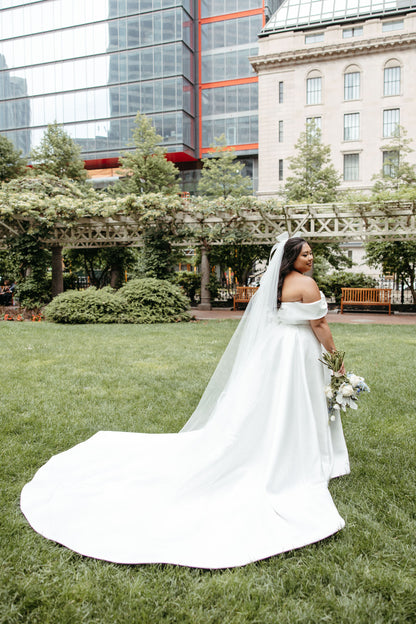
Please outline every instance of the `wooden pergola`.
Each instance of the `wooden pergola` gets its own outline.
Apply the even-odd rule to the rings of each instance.
[[[327,204],[287,205],[278,210],[268,211],[267,204],[255,211],[250,209],[240,217],[239,225],[244,224],[244,236],[241,244],[274,244],[278,235],[286,231],[291,235],[301,236],[313,242],[338,241],[366,241],[375,239],[394,240],[411,240],[416,238],[416,201],[399,201],[376,205],[372,203],[348,204],[337,203]],[[53,295],[63,291],[62,261],[62,248],[82,249],[121,246],[139,247],[143,245],[142,225],[132,216],[117,214],[110,217],[82,217],[74,224],[57,223],[42,243],[52,250],[52,261]],[[186,225],[191,235],[177,244],[186,247],[200,247],[202,256],[201,267],[201,306],[211,306],[207,287],[209,275],[208,249],[207,242],[211,245],[220,245],[224,242],[217,233],[226,219],[232,217],[220,212],[218,216],[205,217],[194,211],[187,211],[185,205],[183,211],[175,215],[175,220]],[[25,230],[27,218],[17,216],[6,221],[0,219],[0,248],[6,248],[6,239],[14,234],[18,235]],[[203,221],[204,237],[200,234]]]

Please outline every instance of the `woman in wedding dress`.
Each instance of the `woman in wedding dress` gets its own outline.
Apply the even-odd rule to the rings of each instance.
[[[21,497],[21,508],[32,527],[43,536],[86,556],[118,563],[168,563],[204,568],[221,568],[239,566],[318,541],[336,532],[344,526],[328,490],[328,479],[349,473],[348,456],[340,420],[329,422],[324,389],[328,373],[319,360],[323,348],[329,351],[336,349],[326,320],[327,306],[313,279],[305,275],[312,267],[312,255],[309,245],[301,238],[288,239],[286,234],[275,246],[266,272],[194,413],[178,434],[148,434],[102,431],[75,447],[51,458],[24,488]]]

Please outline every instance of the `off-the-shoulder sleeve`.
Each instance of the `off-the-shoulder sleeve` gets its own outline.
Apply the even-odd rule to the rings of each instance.
[[[321,299],[315,302],[311,303],[303,303],[299,304],[300,312],[304,312],[305,316],[305,320],[317,320],[327,315],[328,308],[325,296],[321,292]]]
[[[281,316],[281,320],[291,323],[320,319],[327,315],[328,308],[324,293],[321,293],[321,299],[311,303],[295,302],[289,302],[283,303],[279,311],[279,316]]]

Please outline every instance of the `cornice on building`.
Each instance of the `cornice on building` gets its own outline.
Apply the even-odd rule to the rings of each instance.
[[[249,59],[254,69],[257,73],[270,71],[279,68],[296,64],[309,63],[313,61],[325,60],[329,58],[342,58],[367,54],[378,53],[381,51],[388,51],[392,49],[404,49],[414,47],[416,43],[416,32],[411,33],[364,39],[358,41],[304,48],[292,50],[288,50],[276,53],[256,56]]]

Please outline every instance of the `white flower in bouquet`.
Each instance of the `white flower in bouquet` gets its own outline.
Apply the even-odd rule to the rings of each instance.
[[[361,382],[365,381],[364,380],[363,378],[359,376],[354,374],[355,373],[350,373],[349,375],[348,373],[348,378],[351,385],[355,388],[359,386]]]
[[[356,396],[347,397],[342,395],[342,391],[337,394],[336,400],[340,407],[344,412],[346,412],[346,408],[349,407],[353,409],[357,409]]]
[[[340,407],[337,403],[333,403],[329,411],[330,417],[330,421],[334,421],[336,420],[336,416],[340,414]]]
[[[370,391],[363,378],[350,372],[346,375],[339,372],[342,367],[345,353],[340,351],[323,354],[321,362],[327,366],[331,372],[331,379],[330,384],[324,387],[324,392],[327,399],[329,417],[330,421],[335,421],[337,416],[341,410],[345,413],[348,407],[354,410],[358,409],[358,397],[361,393]]]
[[[347,384],[343,384],[340,388],[341,393],[343,397],[349,397],[353,396],[355,392],[353,386],[349,383]]]
[[[324,389],[325,395],[327,399],[332,399],[334,396],[333,391],[330,385],[326,385]]]

